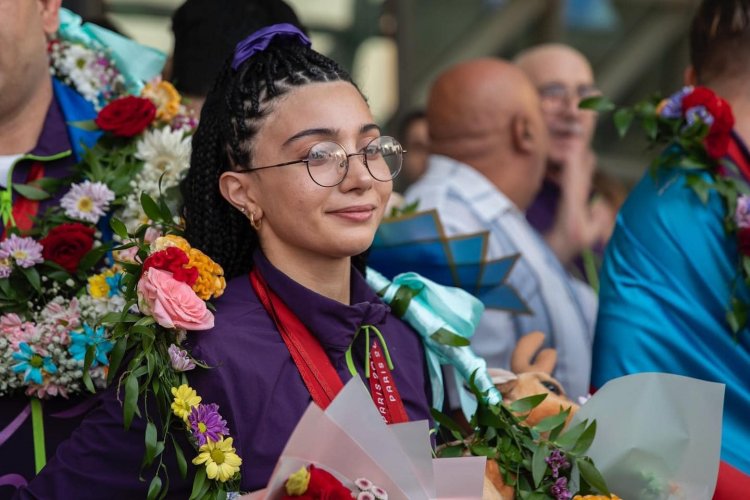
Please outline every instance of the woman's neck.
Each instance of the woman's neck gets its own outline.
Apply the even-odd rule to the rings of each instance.
[[[265,256],[274,266],[299,284],[319,294],[331,299],[349,305],[350,301],[351,259],[347,257],[343,258],[327,258],[317,255],[303,254],[276,249],[263,248]]]

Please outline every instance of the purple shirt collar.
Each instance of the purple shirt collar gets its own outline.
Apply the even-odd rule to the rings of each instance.
[[[382,325],[388,316],[389,308],[368,285],[363,277],[356,269],[352,267],[351,292],[351,305],[347,305],[323,296],[299,284],[272,265],[259,249],[254,255],[255,265],[272,290],[280,296],[288,307],[317,338],[326,349],[343,355],[351,343],[358,328],[363,324]]]
[[[57,100],[53,97],[47,112],[42,130],[36,145],[28,154],[44,157],[55,155],[59,153],[72,150],[66,126],[65,120]]]

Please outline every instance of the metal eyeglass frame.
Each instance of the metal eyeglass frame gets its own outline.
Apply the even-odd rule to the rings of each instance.
[[[308,152],[308,157],[313,148],[323,143],[331,143],[337,145],[345,154],[346,165],[344,173],[339,181],[331,185],[326,185],[322,184],[315,179],[310,171],[309,162],[312,161],[308,158],[259,167],[255,167],[236,170],[237,173],[249,173],[266,169],[280,167],[302,163],[304,163],[309,176],[314,183],[322,187],[334,187],[342,183],[348,173],[350,164],[349,159],[354,156],[363,156],[363,164],[372,178],[380,182],[388,182],[393,180],[400,172],[403,165],[403,156],[406,152],[400,142],[391,136],[380,136],[373,139],[364,146],[363,151],[355,153],[347,153],[345,148],[340,144],[334,141],[322,141],[313,145]],[[365,150],[374,142],[388,137],[401,147],[401,164],[396,172],[388,179],[383,180],[375,177],[370,169],[368,164]]]

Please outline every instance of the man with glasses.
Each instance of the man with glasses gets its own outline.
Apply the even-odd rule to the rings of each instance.
[[[499,59],[486,58],[462,63],[449,69],[439,77],[431,89],[427,106],[427,117],[431,140],[427,172],[406,193],[407,202],[419,200],[419,210],[436,208],[447,236],[489,232],[487,258],[492,260],[518,253],[522,254],[507,279],[529,307],[531,314],[516,314],[495,309],[486,309],[472,340],[472,348],[492,367],[509,368],[511,355],[519,338],[535,330],[546,333],[546,346],[556,349],[558,362],[555,374],[572,397],[587,395],[589,387],[591,347],[597,303],[595,295],[589,287],[569,275],[551,249],[526,220],[525,212],[537,196],[545,174],[548,145],[548,133],[540,108],[539,96],[528,78],[515,66]]]
[[[603,245],[608,238],[614,221],[615,211],[604,199],[591,197],[596,158],[590,146],[596,123],[596,112],[579,109],[580,100],[599,94],[590,64],[581,53],[570,47],[559,44],[545,44],[527,50],[518,55],[515,62],[526,74],[537,89],[540,97],[543,116],[550,135],[550,146],[547,161],[547,173],[539,194],[527,212],[527,219],[545,238],[563,264],[568,265],[585,249]]]

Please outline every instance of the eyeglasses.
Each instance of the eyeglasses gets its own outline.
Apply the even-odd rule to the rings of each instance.
[[[551,109],[555,109],[560,107],[569,102],[574,101],[579,102],[584,99],[600,95],[600,90],[592,84],[583,84],[571,89],[563,84],[559,83],[551,83],[538,88],[543,107]]]
[[[323,187],[332,187],[342,183],[349,170],[349,159],[354,156],[361,156],[365,167],[374,179],[381,182],[388,182],[397,176],[401,169],[405,151],[402,146],[395,138],[388,136],[380,136],[371,141],[358,153],[348,153],[340,144],[330,141],[321,142],[314,145],[309,151],[306,158],[298,160],[266,166],[243,169],[237,172],[251,172],[301,163],[305,163],[310,177],[315,183]]]

